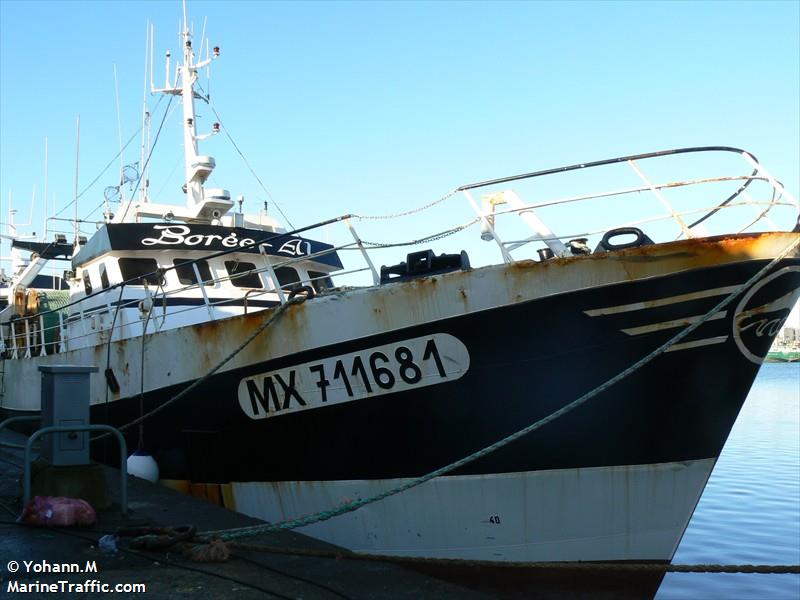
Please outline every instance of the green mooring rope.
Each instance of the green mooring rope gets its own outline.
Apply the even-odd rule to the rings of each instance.
[[[410,480],[398,486],[367,498],[355,500],[332,509],[273,524],[268,524],[203,532],[202,537],[207,538],[218,537],[224,540],[232,540],[272,532],[289,530],[327,520],[356,510],[364,506],[408,490],[463,466],[487,455],[542,427],[580,406],[630,375],[648,363],[693,332],[730,303],[744,290],[750,287],[800,244],[800,238],[791,244],[775,258],[713,308],[699,320],[691,324],[655,350],[603,384],[540,420],[476,452],[427,474]]]

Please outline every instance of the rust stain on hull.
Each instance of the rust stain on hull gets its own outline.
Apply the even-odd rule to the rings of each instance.
[[[320,296],[289,307],[260,335],[223,367],[223,371],[260,363],[311,349],[411,326],[588,288],[750,260],[768,260],[776,256],[800,237],[798,233],[770,233],[685,240],[612,252],[544,261],[523,261],[437,275],[408,281]],[[274,315],[274,308],[148,335],[145,368],[148,389],[196,379],[217,366]],[[139,390],[141,338],[112,342],[110,363],[123,388],[122,397]],[[107,347],[103,345],[77,352],[89,353],[99,367],[105,368]]]

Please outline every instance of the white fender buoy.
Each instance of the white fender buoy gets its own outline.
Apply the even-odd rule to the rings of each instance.
[[[127,468],[128,474],[137,477],[144,479],[153,483],[157,482],[159,478],[159,468],[157,463],[153,457],[145,450],[139,449],[127,458]]]

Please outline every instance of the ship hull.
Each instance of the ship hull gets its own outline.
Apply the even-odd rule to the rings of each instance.
[[[507,561],[546,560],[670,560],[769,347],[800,290],[800,258],[790,254],[751,289],[738,288],[798,236],[792,233],[672,243],[574,259],[497,266],[320,297],[289,308],[214,375],[204,377],[270,317],[269,311],[149,335],[143,340],[130,340],[54,356],[6,362],[6,384],[29,387],[4,396],[4,408],[25,409],[38,382],[37,364],[108,364],[121,384],[120,394],[109,393],[102,377],[93,379],[92,420],[120,425],[162,405],[201,377],[201,386],[144,423],[145,446],[157,457],[164,478],[231,483],[237,510],[273,521],[296,517],[378,492],[469,455],[552,413],[640,360],[734,292],[737,297],[685,339],[630,376],[554,422],[432,482],[303,531],[352,549],[371,553]],[[145,388],[138,398],[143,356]],[[139,436],[135,427],[128,430],[130,444]]]
[[[501,562],[560,561],[668,561],[673,555],[716,461],[705,459],[673,463],[545,470],[528,472],[442,477],[352,513],[298,530],[304,533],[360,553],[407,557],[423,557]],[[237,511],[275,522],[321,511],[351,500],[373,496],[407,482],[402,480],[381,480],[277,482],[239,482],[231,485]]]

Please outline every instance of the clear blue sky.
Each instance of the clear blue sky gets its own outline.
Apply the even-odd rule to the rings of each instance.
[[[750,150],[797,195],[800,190],[800,8],[799,2],[536,2],[520,3],[192,2],[188,6],[198,34],[207,15],[207,37],[223,51],[212,71],[211,96],[223,122],[295,226],[346,212],[370,214],[394,212],[423,204],[466,182],[565,164],[681,146],[732,145]],[[180,2],[57,2],[0,0],[0,189],[4,212],[10,189],[19,208],[30,201],[32,185],[37,184],[37,221],[41,222],[44,138],[50,139],[49,202],[61,207],[73,196],[76,117],[81,114],[80,190],[91,181],[118,151],[113,65],[119,74],[123,137],[126,141],[140,126],[146,21],[156,24],[156,83],[163,82],[163,53],[168,46],[176,57]],[[248,198],[245,207],[256,212],[266,196],[221,135],[201,147],[218,159],[213,184]],[[153,192],[160,201],[181,201],[179,113],[173,114],[154,154]],[[114,167],[81,198],[79,213],[84,216],[101,203],[103,188],[116,182]],[[420,225],[398,223],[388,237],[397,240],[435,231],[446,223],[438,217]],[[449,225],[471,217],[460,198]],[[139,159],[137,141],[125,153],[126,163]],[[201,127],[209,128],[214,116],[201,107]],[[436,251],[456,250],[443,243]]]

